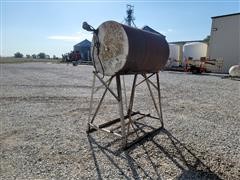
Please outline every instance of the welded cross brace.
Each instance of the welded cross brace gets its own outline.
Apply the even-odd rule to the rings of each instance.
[[[161,101],[160,85],[159,78],[159,72],[151,73],[148,77],[146,73],[141,74],[134,74],[133,85],[132,83],[131,93],[128,106],[126,103],[126,107],[127,111],[125,116],[124,114],[123,101],[122,91],[125,91],[125,101],[127,102],[126,90],[125,87],[124,76],[123,79],[123,85],[124,89],[122,90],[121,81],[120,77],[125,75],[117,74],[104,81],[97,72],[93,71],[93,82],[92,87],[90,104],[88,122],[88,126],[87,133],[90,133],[94,131],[99,130],[109,133],[113,134],[122,139],[122,148],[126,149],[132,145],[137,143],[158,130],[164,126],[162,114]],[[138,111],[134,113],[133,108],[135,92],[137,86],[144,82],[146,82],[148,90],[149,90],[151,99],[152,99],[154,106],[158,116],[156,117],[149,114],[144,114]],[[98,113],[107,92],[110,92],[116,100],[118,104],[119,118],[110,121],[99,125],[94,124],[94,121]],[[130,126],[134,129],[137,134],[137,132],[134,127],[134,123],[138,120],[143,119],[141,118],[147,117],[159,120],[161,125],[161,127],[150,132],[130,143],[127,142],[127,138],[130,134],[129,130]],[[93,114],[93,98],[94,94],[102,87],[106,87],[99,102]],[[115,91],[110,88],[111,83],[114,78],[116,79],[117,93],[113,92]],[[156,100],[153,93],[151,87],[154,87],[157,91],[158,95],[158,99]],[[95,87],[96,76],[102,85],[98,87]],[[140,75],[144,78],[141,82],[137,83],[137,79],[138,75]],[[109,129],[106,128],[117,123],[120,122],[119,126]],[[156,77],[156,85],[149,78],[155,75]],[[142,116],[133,120],[132,117],[136,115]],[[120,134],[115,131],[119,129],[121,129]]]

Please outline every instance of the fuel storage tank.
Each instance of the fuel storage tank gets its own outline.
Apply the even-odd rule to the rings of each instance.
[[[233,77],[240,77],[240,65],[236,65],[232,66],[229,70],[229,75]]]
[[[164,67],[168,59],[169,53],[169,47],[167,42],[165,38],[162,34],[157,34],[143,30],[124,25],[114,21],[106,21],[99,26],[96,32],[93,37],[92,44],[92,55],[93,61],[96,71],[102,74],[111,76],[115,74],[129,74],[140,73],[157,72]]]
[[[179,66],[180,58],[180,46],[176,44],[169,44],[169,49],[170,51],[168,61],[168,66],[166,65],[167,67],[178,66]]]
[[[207,44],[199,42],[194,42],[192,43],[188,43],[183,46],[183,55],[185,59],[190,58],[188,57],[192,57],[193,60],[200,60],[201,57],[206,57],[207,55]]]

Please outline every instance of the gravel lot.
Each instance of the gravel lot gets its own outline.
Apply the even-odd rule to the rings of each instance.
[[[0,78],[0,107],[1,129],[0,135],[1,155],[0,179],[7,179],[240,179],[240,82],[228,79],[222,79],[220,75],[197,75],[175,72],[160,72],[162,99],[162,103],[165,128],[146,140],[126,151],[120,151],[120,141],[113,136],[100,132],[94,132],[87,136],[86,130],[92,79],[92,67],[84,65],[75,67],[71,65],[43,63],[28,63],[24,64],[2,64]],[[147,112],[151,112],[153,108],[145,85],[137,87],[135,103],[135,110],[142,109]],[[98,116],[102,119],[111,119],[117,116],[116,111],[117,107],[113,98],[109,94]],[[132,76],[125,77],[128,96],[131,84]],[[159,125],[158,121],[151,122],[142,120],[151,128]],[[95,102],[99,101],[102,90],[93,98]]]

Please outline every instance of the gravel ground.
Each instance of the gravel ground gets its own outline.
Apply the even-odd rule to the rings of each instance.
[[[28,63],[24,64],[1,64],[0,97],[0,107],[1,129],[0,135],[1,155],[0,179],[7,179],[240,179],[240,94],[240,82],[228,79],[222,79],[220,75],[197,75],[175,72],[160,72],[163,113],[165,128],[140,143],[125,151],[120,150],[120,141],[111,135],[100,132],[93,132],[88,137],[85,131],[88,116],[92,77],[92,66],[74,66],[62,64],[36,63]],[[153,109],[146,86],[142,85],[137,89],[134,109],[152,113]],[[117,106],[113,98],[109,94],[100,112],[97,121],[117,117]],[[158,126],[160,122],[147,119],[137,123],[144,131]],[[132,76],[125,77],[128,97],[129,96]],[[94,97],[95,104],[100,99],[103,88]]]

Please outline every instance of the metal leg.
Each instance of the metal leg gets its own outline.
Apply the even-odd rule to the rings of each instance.
[[[93,100],[94,90],[95,86],[95,82],[96,78],[94,72],[93,75],[93,81],[92,86],[91,97],[89,111],[88,123],[88,127],[87,130],[88,128],[87,133],[90,129],[90,125],[89,125],[91,117],[92,110]]]
[[[117,90],[118,97],[119,113],[121,121],[121,126],[122,142],[122,146],[125,147],[127,143],[126,135],[125,126],[124,116],[123,109],[122,94],[121,84],[120,75],[118,75],[116,76]]]
[[[92,123],[95,118],[102,103],[106,94],[108,89],[106,88],[101,98],[96,110],[92,118],[91,123]],[[111,81],[111,79],[108,84],[108,87],[110,85]]]
[[[89,113],[89,121],[91,122],[87,123],[89,124],[88,127],[89,127],[88,131],[90,131],[90,124],[89,123],[93,123],[94,120],[98,112],[101,105],[108,90],[108,89],[106,86],[106,88],[102,96],[98,105],[92,118],[91,121],[90,120],[91,113],[90,115]],[[109,86],[112,80],[113,76],[112,76],[108,82],[107,86],[108,86]],[[93,91],[94,94],[94,87],[92,91]],[[91,104],[90,102],[90,106],[93,106]],[[92,111],[91,109],[90,111]],[[94,83],[95,85],[95,82]]]
[[[135,85],[137,86],[141,84],[145,81],[146,81],[146,79],[145,77],[142,81]],[[154,75],[156,73],[152,73],[151,75],[146,78],[148,79]],[[155,84],[150,81],[149,82],[156,88],[157,88]]]
[[[145,76],[147,86],[149,90],[151,98],[152,98],[153,103],[158,115],[160,122],[162,118],[158,108],[156,102],[154,98],[153,93],[151,89],[150,84],[146,76],[146,74],[143,74],[144,78]]]
[[[127,97],[126,88],[124,75],[122,76],[123,88],[124,93],[125,105],[126,110],[127,112],[127,107],[128,109],[127,104]]]
[[[135,90],[136,88],[137,74],[136,75],[135,73],[133,82],[132,86],[130,98],[129,105],[127,113],[129,117],[129,122],[127,130],[127,136],[129,133],[130,124],[131,124],[133,128],[132,122],[132,118],[131,117],[133,105]]]
[[[102,83],[107,89],[107,91],[108,89],[110,93],[118,100],[118,99],[117,95],[113,92],[109,86],[109,85],[106,84],[106,82],[104,82],[102,78],[95,72],[94,72],[96,76],[100,81],[101,83],[102,81]],[[113,77],[115,76],[111,76],[110,81]],[[110,84],[110,83],[109,82],[109,84]]]
[[[137,75],[136,73],[134,76],[134,78],[131,91],[130,102],[129,100],[128,114],[131,114],[133,106],[134,95],[136,87]]]
[[[159,73],[156,73],[157,80],[158,94],[159,105],[160,115],[161,119],[160,119],[162,127],[164,127],[163,117],[162,113],[161,98],[160,82],[159,77]]]
[[[140,137],[137,130],[139,127],[134,123],[140,118],[132,119],[132,116],[137,114],[142,115],[141,118],[142,118],[147,117],[155,119],[160,120],[162,127],[164,126],[163,120],[161,102],[160,84],[159,77],[158,73],[154,73],[147,77],[147,74],[142,74],[144,80],[137,84],[137,78],[138,74],[135,74],[132,86],[128,107],[127,106],[127,99],[124,78],[121,82],[121,78],[119,74],[111,77],[106,81],[100,78],[96,72],[92,72],[94,73],[92,87],[90,104],[89,111],[88,124],[88,128],[87,132],[89,133],[95,130],[101,130],[115,135],[122,138],[122,148],[125,149],[129,145],[127,141],[129,133],[130,125],[133,129],[133,133],[135,131],[139,139],[130,144],[133,144],[141,141],[138,141],[145,138],[144,137]],[[133,109],[134,99],[136,87],[144,81],[146,82],[151,97],[155,108],[158,115],[157,117],[152,116],[149,114],[143,114],[139,112],[134,112],[133,114]],[[120,117],[114,120],[96,126],[93,122],[95,119],[106,95],[108,90],[118,102],[119,114]],[[99,79],[103,86],[105,86],[105,89],[99,102],[93,115],[93,98],[96,88],[99,89],[99,87],[95,87],[96,85],[96,78]],[[114,77],[116,77],[117,93],[114,92],[110,87],[111,82]],[[124,107],[123,96],[122,91],[125,91],[126,109],[128,115],[124,116],[124,111],[125,111]],[[158,97],[158,102],[154,97],[152,87],[157,89]],[[153,74],[156,74],[157,83],[153,82],[149,79]],[[110,126],[120,122],[120,125],[114,127],[110,129],[106,129],[110,127]],[[113,132],[120,128],[121,128],[121,133]],[[124,122],[127,117],[129,121]],[[123,88],[122,90],[121,83],[123,83]]]

